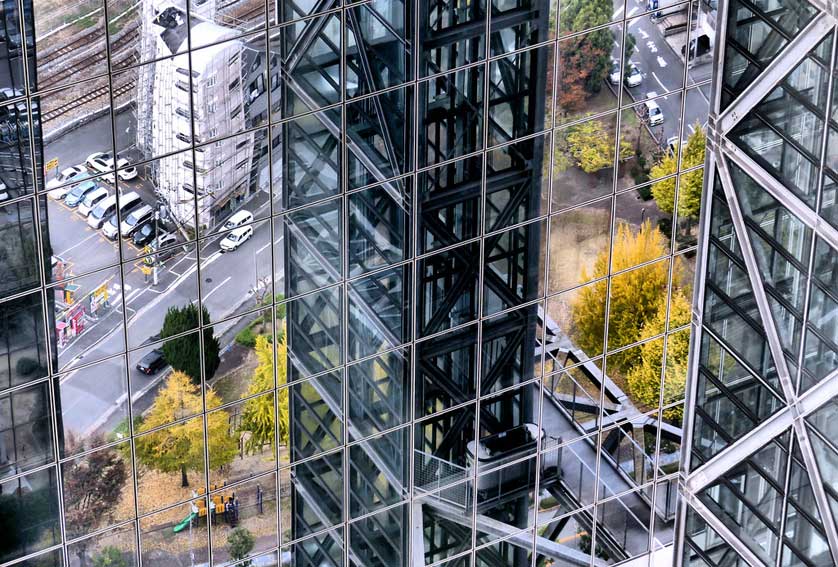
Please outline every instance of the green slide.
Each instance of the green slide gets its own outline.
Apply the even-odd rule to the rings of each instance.
[[[173,531],[174,533],[178,533],[184,529],[190,524],[193,519],[197,517],[197,513],[191,512],[188,516],[183,519],[180,523],[174,526]]]

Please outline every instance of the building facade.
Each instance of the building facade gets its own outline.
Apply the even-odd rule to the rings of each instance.
[[[732,0],[719,7],[718,31],[720,38],[708,139],[710,153],[694,316],[695,323],[685,458],[686,475],[676,555],[681,565],[834,565],[838,559],[834,427],[838,361],[838,295],[838,241],[833,160],[834,115],[835,17],[819,2],[754,3]]]
[[[3,207],[29,205],[29,215],[0,215],[0,232],[32,235],[33,244],[0,254],[0,338],[7,360],[0,369],[0,534],[0,567],[174,566],[199,565],[531,567],[671,564],[676,530],[684,423],[694,424],[686,401],[689,344],[705,336],[691,325],[699,236],[714,45],[723,32],[715,2],[689,1],[538,0],[194,1],[58,4],[37,0],[11,18],[25,29],[4,42],[29,63],[9,92],[33,124],[27,166]],[[98,225],[120,226],[120,235],[106,239]]]

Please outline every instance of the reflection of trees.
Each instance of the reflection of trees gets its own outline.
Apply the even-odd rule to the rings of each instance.
[[[558,142],[559,155],[556,156],[555,167],[560,172],[572,166],[577,166],[585,172],[590,174],[604,169],[613,167],[615,143],[615,136],[613,129],[609,130],[601,120],[591,120],[567,128]],[[620,158],[625,159],[631,156],[632,152],[630,145],[622,139],[620,145]]]
[[[672,214],[675,210],[675,196],[676,180],[674,176],[678,170],[678,147],[671,152],[669,150],[651,170],[652,178],[668,177],[652,184],[651,192],[661,211]],[[694,218],[699,217],[703,184],[703,169],[698,169],[681,174],[677,208],[679,216],[683,218]],[[705,159],[705,150],[706,138],[704,130],[700,124],[696,124],[694,132],[689,136],[681,152],[681,170],[703,165]]]
[[[560,59],[561,79],[558,83],[558,103],[565,112],[582,110],[587,98],[599,93],[610,69],[610,56],[614,40],[614,34],[610,29],[606,28],[569,38],[561,42]],[[613,6],[611,0],[572,0],[563,7],[561,18],[563,30],[570,32],[588,29],[610,22]]]
[[[275,438],[276,413],[274,405],[274,366],[272,345],[266,336],[260,335],[255,338],[255,351],[259,361],[246,395],[251,396],[265,392],[270,392],[265,395],[250,398],[245,402],[240,429],[250,433],[245,449],[249,452],[259,450],[266,445],[274,446]],[[287,381],[287,368],[286,364],[287,348],[283,339],[277,343],[277,360],[276,385],[279,389],[279,441],[281,445],[287,444],[289,436],[288,389],[283,387]]]
[[[666,319],[667,291],[669,284],[669,262],[659,261],[611,277],[610,302],[608,317],[608,350],[621,348],[664,332]],[[596,283],[582,288],[571,306],[572,336],[575,343],[592,357],[604,351],[603,337],[605,333],[606,301],[609,294],[607,282],[603,279]],[[633,382],[629,382],[629,391],[634,401],[654,407],[658,406],[662,353],[645,347],[624,350],[609,357],[609,369],[625,376],[632,376]],[[669,249],[667,238],[647,220],[636,232],[628,224],[619,224],[613,243],[613,256],[610,261],[611,273],[625,270],[667,256]],[[679,264],[673,270],[673,314],[670,320],[670,329],[688,323],[690,302],[680,285],[683,278]],[[673,375],[672,385],[676,388],[678,383],[674,376],[684,376],[688,343],[679,343],[673,348],[670,357]],[[605,277],[609,274],[609,254],[607,248],[597,256],[592,273],[583,270],[581,282]]]
[[[181,472],[181,483],[183,487],[188,486],[187,469],[203,473],[204,467],[204,421],[199,414],[204,410],[200,387],[194,384],[186,374],[175,371],[168,378],[153,403],[140,428],[141,431],[155,430],[136,439],[135,446],[137,460],[152,469],[165,473]],[[210,468],[218,468],[231,462],[237,453],[237,440],[230,435],[229,415],[226,411],[220,410],[206,414],[207,439],[209,446]],[[205,393],[206,411],[221,406],[221,400],[212,388],[208,388]],[[161,428],[165,425],[192,415],[198,416],[177,424]]]

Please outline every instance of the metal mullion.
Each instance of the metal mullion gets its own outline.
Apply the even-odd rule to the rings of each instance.
[[[804,29],[781,50],[759,75],[757,80],[752,81],[726,109],[718,116],[718,124],[720,128],[720,133],[727,135],[740,120],[779,84],[799,63],[799,53],[811,51],[829,32],[834,24],[834,18],[824,13],[820,13],[814,17]]]

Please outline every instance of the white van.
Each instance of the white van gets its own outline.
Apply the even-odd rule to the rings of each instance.
[[[87,217],[96,205],[109,196],[109,191],[103,187],[98,187],[84,197],[83,201],[79,205],[77,210],[83,217]]]
[[[145,221],[153,217],[153,208],[149,205],[143,205],[130,213],[127,217],[124,217],[120,226],[120,233],[122,237],[130,237],[137,228]]]
[[[119,231],[119,217],[125,218],[136,209],[142,205],[142,201],[137,193],[133,191],[119,196],[119,211],[114,211],[115,218],[109,222],[105,223],[102,227],[104,235],[110,239],[115,239]]]
[[[87,217],[88,226],[95,229],[99,229],[106,220],[116,212],[116,195],[110,195],[94,206]]]
[[[253,221],[253,215],[250,211],[244,210],[240,210],[233,214],[225,223],[222,227],[222,231],[230,230],[236,228]]]

